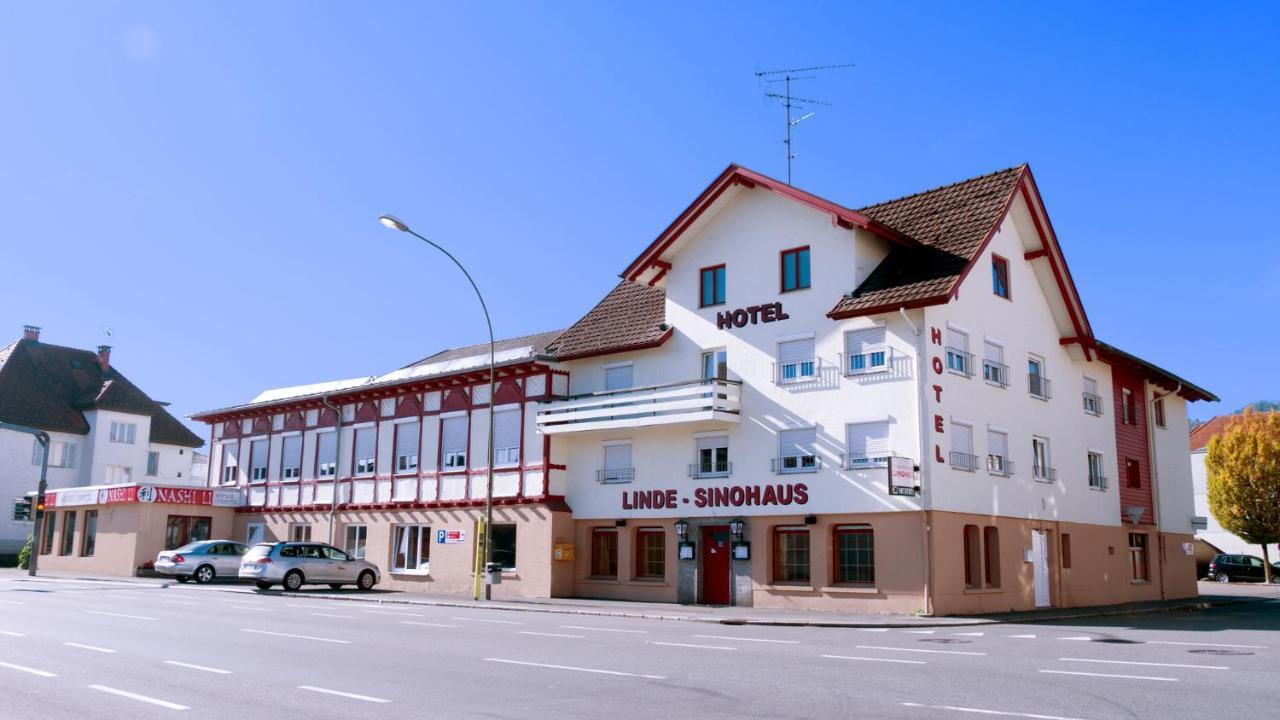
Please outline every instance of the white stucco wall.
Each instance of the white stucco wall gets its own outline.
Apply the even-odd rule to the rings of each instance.
[[[1186,401],[1174,394],[1163,397],[1165,427],[1161,428],[1151,421],[1155,477],[1157,492],[1157,510],[1161,529],[1165,531],[1190,534],[1194,531],[1191,521],[1196,512],[1188,441],[1189,433]],[[1147,384],[1148,402],[1166,392]]]

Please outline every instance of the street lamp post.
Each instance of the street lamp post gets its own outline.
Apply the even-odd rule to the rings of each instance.
[[[495,360],[495,342],[492,324],[487,306],[476,283],[470,274],[457,258],[444,248],[413,230],[404,222],[392,215],[384,214],[379,217],[379,221],[388,228],[408,233],[443,253],[463,272],[476,294],[484,314],[489,334],[489,399],[485,514],[482,551],[483,563],[482,572],[487,574],[492,560],[492,534],[494,446],[494,411],[496,367]],[[485,600],[491,599],[491,584],[485,581],[484,588]],[[473,594],[475,599],[479,600],[479,591],[477,587]]]

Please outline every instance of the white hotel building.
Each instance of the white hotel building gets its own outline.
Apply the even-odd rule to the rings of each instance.
[[[235,516],[239,539],[328,538],[382,565],[393,588],[468,591],[475,525],[483,507],[488,413],[496,411],[495,544],[506,571],[494,595],[575,596],[697,603],[946,614],[1099,604],[1196,594],[1186,404],[1212,394],[1095,339],[1028,168],[1021,166],[856,211],[732,165],[623,271],[623,282],[569,330],[500,342],[497,397],[487,398],[487,345],[448,351],[387,375],[264,393],[250,403],[197,415],[211,426],[210,484],[243,487],[249,502]],[[891,494],[888,466],[891,457],[914,468]]]

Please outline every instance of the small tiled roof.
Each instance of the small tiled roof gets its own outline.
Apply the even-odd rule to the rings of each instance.
[[[558,336],[562,334],[563,330],[556,330],[496,341],[494,347],[495,352],[499,352],[526,347],[532,347],[534,355],[547,355],[547,346]],[[469,346],[445,350],[413,363],[407,367],[413,367],[450,361],[480,355],[487,355],[489,351],[489,343],[485,342]]]
[[[1243,416],[1242,412],[1239,414],[1215,416],[1207,422],[1197,427],[1191,431],[1189,439],[1189,449],[1193,452],[1207,448],[1210,439],[1222,433],[1230,422]]]
[[[1189,401],[1203,400],[1215,402],[1221,400],[1216,395],[1173,373],[1105,342],[1095,339],[1094,343],[1102,358],[1112,364],[1124,364],[1144,375],[1149,382],[1165,387],[1171,391],[1176,387],[1180,396]]]
[[[896,245],[859,287],[839,301],[829,314],[836,317],[902,306],[916,306],[944,301],[968,265],[1005,214],[1026,168],[1021,165],[957,183],[862,208],[859,212],[920,242],[924,247],[920,249]]]
[[[48,431],[87,434],[90,429],[83,411],[98,409],[145,415],[151,418],[150,443],[193,447],[203,446],[203,441],[169,413],[163,406],[151,399],[114,367],[104,375],[95,352],[54,345],[21,338],[0,349],[0,420]]]
[[[671,334],[670,328],[665,325],[665,289],[624,280],[582,318],[548,345],[548,351],[561,360],[653,347],[665,341]]]

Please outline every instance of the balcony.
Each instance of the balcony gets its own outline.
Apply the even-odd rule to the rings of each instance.
[[[1106,490],[1109,484],[1108,479],[1104,475],[1091,473],[1089,477],[1089,487],[1093,489],[1102,490]]]
[[[1041,465],[1033,465],[1033,478],[1038,481],[1050,483],[1056,482],[1056,469],[1054,468]]]
[[[1084,411],[1090,415],[1099,416],[1102,414],[1102,401],[1101,397],[1095,394],[1084,392],[1082,395]]]
[[[890,459],[890,455],[878,455],[850,454],[845,457],[844,469],[849,470],[861,470],[877,468],[884,468],[888,467]]]
[[[1048,378],[1038,375],[1028,375],[1028,391],[1031,396],[1043,400],[1048,400],[1051,396],[1051,384]]]
[[[983,376],[985,381],[989,383],[1003,388],[1009,386],[1009,371],[1008,366],[993,360],[987,359],[983,361]]]
[[[948,370],[970,377],[974,375],[973,359],[973,355],[967,351],[961,348],[947,347],[945,352],[946,358],[946,366]]]
[[[690,381],[573,396],[563,400],[544,403],[537,416],[537,425],[540,432],[550,434],[651,426],[706,421],[740,422],[741,382],[722,379],[700,379]]]
[[[609,468],[597,470],[597,479],[600,484],[612,484],[629,483],[633,481],[635,476],[635,472],[634,468],[626,467],[628,468]]]
[[[990,453],[987,457],[987,469],[990,474],[1008,477],[1014,475],[1014,463],[1005,456]]]
[[[709,478],[722,478],[731,476],[732,472],[732,463],[729,461],[719,461],[717,462],[696,462],[689,465],[689,476],[696,479]]]
[[[818,456],[809,454],[791,454],[770,459],[770,471],[778,475],[787,474],[816,473],[821,467],[821,460]]]
[[[971,472],[975,472],[979,466],[979,458],[975,455],[957,451],[950,451],[950,464],[952,468]]]

